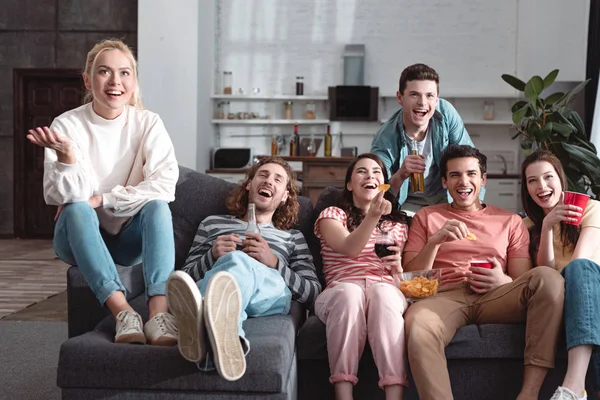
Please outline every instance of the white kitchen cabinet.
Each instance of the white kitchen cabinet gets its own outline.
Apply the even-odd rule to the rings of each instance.
[[[519,179],[487,179],[485,199],[484,202],[516,213],[522,210],[520,196],[520,183]]]
[[[563,0],[519,0],[518,5],[517,76],[526,81],[534,75],[544,76],[554,69],[560,69],[557,81],[569,81],[578,82],[586,79],[586,58],[587,52],[590,0],[567,1]]]

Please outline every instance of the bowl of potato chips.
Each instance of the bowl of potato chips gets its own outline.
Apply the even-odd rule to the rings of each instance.
[[[441,273],[440,269],[431,269],[429,270],[425,270],[406,272],[394,276],[394,279],[397,285],[408,301],[414,301],[432,296],[437,293],[439,288]]]

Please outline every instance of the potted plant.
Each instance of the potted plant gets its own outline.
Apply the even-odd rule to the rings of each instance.
[[[584,193],[592,192],[596,198],[600,198],[600,160],[597,156],[596,147],[588,140],[583,122],[577,112],[569,108],[569,103],[575,94],[582,90],[589,80],[582,82],[566,93],[556,92],[541,97],[542,92],[554,82],[560,70],[554,69],[543,79],[539,76],[534,76],[526,82],[507,74],[502,75],[502,79],[514,88],[523,93],[523,99],[514,103],[511,109],[513,121],[518,132],[513,138],[521,137],[520,144],[526,153],[539,148],[547,149],[557,156],[561,161],[567,175],[569,190]]]

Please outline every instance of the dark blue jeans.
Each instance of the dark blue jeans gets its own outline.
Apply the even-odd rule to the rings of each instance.
[[[567,349],[582,345],[593,345],[597,350],[600,345],[600,266],[594,262],[586,259],[577,259],[570,262],[561,272],[565,280],[565,296],[564,317]],[[600,352],[594,351],[590,364],[593,375],[594,391],[600,391]]]

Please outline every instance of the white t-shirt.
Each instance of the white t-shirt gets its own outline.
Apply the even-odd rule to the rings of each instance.
[[[121,115],[113,120],[106,120],[95,113],[90,102],[75,109],[66,112],[54,119],[51,128],[72,140],[76,160],[76,164],[65,164],[58,162],[56,152],[51,149],[45,148],[44,179],[44,197],[47,204],[56,205],[87,201],[91,196],[103,195],[103,207],[96,209],[102,228],[115,235],[128,218],[135,215],[147,202],[154,200],[173,201],[179,172],[172,143],[161,119],[156,113],[127,106]]]

